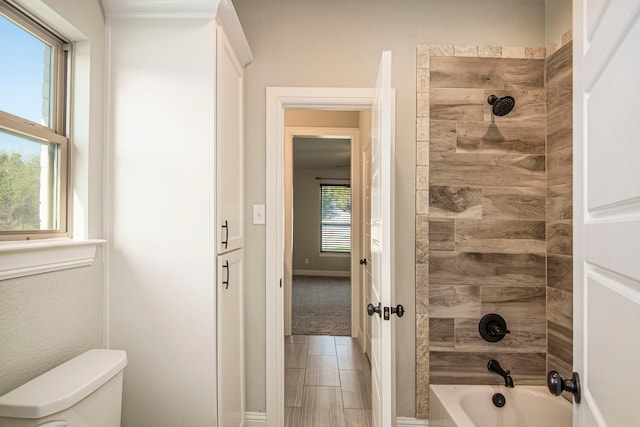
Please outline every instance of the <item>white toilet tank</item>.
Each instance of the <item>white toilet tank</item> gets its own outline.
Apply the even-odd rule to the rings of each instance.
[[[127,363],[126,352],[119,350],[94,349],[86,352],[64,363],[10,392],[0,398],[0,427],[119,427],[121,420],[123,370]]]

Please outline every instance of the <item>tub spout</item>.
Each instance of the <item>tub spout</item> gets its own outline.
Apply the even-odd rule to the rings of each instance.
[[[505,387],[511,388],[515,387],[509,370],[504,370],[500,365],[498,361],[493,359],[488,362],[487,367],[489,371],[497,374],[504,378],[505,383]]]

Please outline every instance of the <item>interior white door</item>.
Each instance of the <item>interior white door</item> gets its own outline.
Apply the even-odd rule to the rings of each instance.
[[[640,326],[640,264],[638,260],[638,245],[640,241],[640,122],[637,115],[637,98],[640,93],[640,62],[637,55],[640,42],[640,0],[607,1],[603,0],[574,0],[574,53],[575,57],[574,92],[576,110],[574,128],[574,212],[575,230],[574,253],[574,368],[582,377],[582,403],[574,406],[574,426],[623,426],[638,425],[637,406],[638,395],[637,384],[640,374],[640,342],[637,338],[637,331]]]
[[[361,158],[362,188],[361,196],[362,200],[362,219],[361,223],[363,227],[362,238],[362,250],[363,262],[361,270],[362,295],[361,301],[365,303],[372,301],[371,298],[371,145],[370,130],[366,135],[362,135],[362,139],[364,147]],[[371,359],[371,323],[365,311],[362,316],[367,317],[363,322],[364,328],[363,333],[364,351]]]
[[[218,257],[217,280],[217,351],[218,357],[217,364],[218,386],[218,427],[241,427],[244,422],[245,403],[244,382],[244,317],[243,250],[237,250]]]
[[[387,427],[395,425],[395,347],[392,316],[387,316],[386,311],[392,306],[393,300],[394,244],[394,217],[393,174],[394,154],[392,126],[391,69],[391,51],[383,51],[376,86],[376,95],[372,110],[371,206],[371,300],[369,309],[375,307],[378,311],[371,316],[371,352],[372,376],[372,410],[374,427]]]

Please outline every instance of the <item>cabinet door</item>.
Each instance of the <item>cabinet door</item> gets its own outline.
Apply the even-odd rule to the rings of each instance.
[[[217,246],[218,254],[234,250],[243,246],[243,118],[244,113],[243,102],[243,68],[238,61],[232,48],[226,37],[222,28],[218,27],[217,41],[216,114],[216,198]]]
[[[244,404],[245,400],[244,391],[244,333],[243,322],[244,318],[243,301],[243,267],[242,250],[237,250],[218,257],[217,282],[217,316],[218,400],[218,427],[237,427],[242,425],[244,420]]]

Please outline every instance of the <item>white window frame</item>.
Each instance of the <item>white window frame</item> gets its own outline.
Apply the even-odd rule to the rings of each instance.
[[[350,214],[349,221],[349,251],[331,251],[323,250],[324,245],[323,232],[323,206],[322,202],[323,196],[322,187],[344,187],[349,188],[349,198],[352,199],[351,187],[350,183],[320,183],[319,187],[320,199],[320,250],[319,252],[321,256],[350,256],[353,248],[351,246],[352,216],[352,209],[350,209],[349,214]]]
[[[0,128],[12,133],[58,145],[59,149],[58,157],[59,163],[58,177],[59,195],[57,210],[58,228],[51,230],[14,230],[0,231],[0,241],[15,241],[39,239],[69,237],[70,212],[71,212],[68,194],[70,185],[69,150],[70,145],[69,134],[70,101],[71,85],[71,45],[60,36],[24,11],[4,1],[0,0],[0,11],[4,17],[49,45],[54,47],[54,63],[52,69],[53,75],[52,79],[53,89],[52,114],[51,123],[49,127],[0,110]]]

